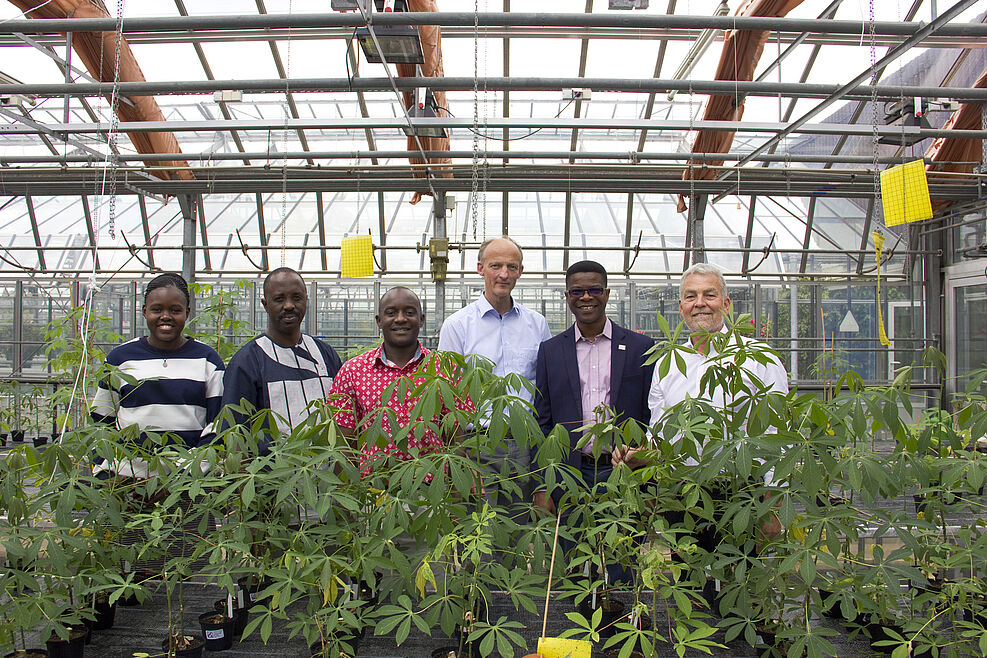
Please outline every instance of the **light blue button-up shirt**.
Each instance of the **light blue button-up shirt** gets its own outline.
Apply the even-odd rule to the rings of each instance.
[[[490,359],[495,365],[493,369],[494,375],[503,376],[512,373],[520,375],[537,385],[535,381],[537,353],[540,343],[552,337],[544,316],[512,300],[512,308],[502,316],[494,309],[484,295],[479,299],[448,317],[443,324],[440,333],[438,349],[466,355],[476,354]],[[526,391],[516,391],[517,396],[532,402],[532,396]]]

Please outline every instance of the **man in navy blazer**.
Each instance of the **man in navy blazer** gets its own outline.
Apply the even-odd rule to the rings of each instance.
[[[606,317],[606,306],[609,296],[606,268],[594,261],[580,261],[569,267],[566,273],[566,301],[575,318],[574,325],[540,345],[536,365],[537,390],[534,401],[540,427],[547,435],[558,423],[570,432],[569,463],[580,471],[588,488],[607,480],[616,464],[625,463],[620,456],[612,454],[610,444],[595,450],[591,444],[576,448],[581,436],[578,428],[615,416],[618,424],[631,418],[647,426],[651,415],[648,401],[654,366],[644,364],[654,340],[619,326]],[[534,503],[549,513],[556,513],[556,501],[540,491],[535,493]],[[627,464],[632,467],[638,464],[629,458]]]

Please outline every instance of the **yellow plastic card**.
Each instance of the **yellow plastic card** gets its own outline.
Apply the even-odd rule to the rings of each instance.
[[[885,239],[883,235],[877,232],[872,232],[872,236],[876,251],[877,271],[877,315],[879,339],[882,345],[886,346],[890,346],[890,342],[884,328],[881,299],[880,284],[880,275],[882,259],[882,252]]]
[[[929,219],[933,214],[923,159],[910,162],[887,169],[880,174],[880,183],[885,225],[890,226]]]
[[[371,235],[358,236],[343,238],[341,242],[341,278],[369,277],[374,275],[373,258],[373,244]]]
[[[537,654],[543,658],[591,658],[592,648],[591,642],[564,638],[540,638],[538,644]]]

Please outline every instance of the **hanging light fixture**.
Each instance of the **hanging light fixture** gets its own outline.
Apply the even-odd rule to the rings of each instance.
[[[432,137],[448,137],[444,127],[432,125],[424,125],[417,119],[436,119],[440,118],[437,113],[438,107],[431,89],[420,87],[416,91],[414,104],[407,114],[411,124],[401,127],[407,136]]]
[[[369,63],[396,63],[423,64],[424,60],[419,33],[415,28],[409,25],[373,25],[373,34],[370,27],[359,27],[356,31],[356,36]],[[385,13],[407,11],[407,4],[405,0],[375,0],[376,9]]]
[[[931,125],[925,115],[922,98],[910,98],[896,102],[886,114],[884,123],[889,126],[896,126],[902,128],[930,128]],[[902,131],[883,135],[878,139],[878,143],[887,145],[910,146],[926,139],[915,131]]]

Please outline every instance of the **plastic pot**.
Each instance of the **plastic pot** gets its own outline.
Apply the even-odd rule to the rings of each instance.
[[[239,578],[237,582],[242,591],[244,607],[248,610],[255,605],[264,605],[267,601],[267,597],[262,597],[261,593],[274,582],[268,578],[258,579],[250,577]]]
[[[249,619],[249,611],[245,608],[236,607],[236,601],[234,598],[233,619],[233,636],[236,641],[241,638]],[[224,598],[214,602],[214,610],[223,614],[227,614],[227,602]]]
[[[51,636],[46,642],[47,654],[50,658],[83,658],[84,652],[86,634],[86,629],[82,628],[70,629],[69,640],[64,640],[56,635]]]
[[[35,447],[41,447],[47,444],[49,440],[49,436],[37,436],[33,438],[33,443]]]
[[[114,626],[115,616],[116,604],[111,605],[106,599],[97,598],[93,605],[95,618],[90,625],[93,630],[105,630],[110,629]]]
[[[186,635],[184,636],[174,636],[177,644],[181,639],[182,648],[176,648],[173,654],[168,654],[177,658],[201,658],[204,647],[204,641],[196,636]],[[169,641],[166,639],[160,644],[163,651],[168,652],[169,648]]]
[[[877,642],[881,642],[887,640],[895,640],[887,631],[893,631],[900,636],[902,632],[901,626],[890,622],[882,622],[872,616],[864,626],[865,630],[870,638],[870,645],[872,650],[882,653],[889,654],[894,651],[895,646],[875,646]]]
[[[10,433],[11,441],[15,443],[23,442],[25,433],[23,430],[12,430]]]
[[[621,602],[604,596],[597,598],[597,605],[595,609],[592,605],[591,597],[587,597],[580,602],[577,607],[580,614],[587,619],[591,619],[597,608],[602,608],[601,622],[599,628],[599,632],[601,643],[610,638],[616,633],[615,623],[624,615],[625,605]]]
[[[201,614],[198,618],[205,640],[205,651],[220,651],[230,649],[233,642],[234,620],[220,612],[212,611]]]

